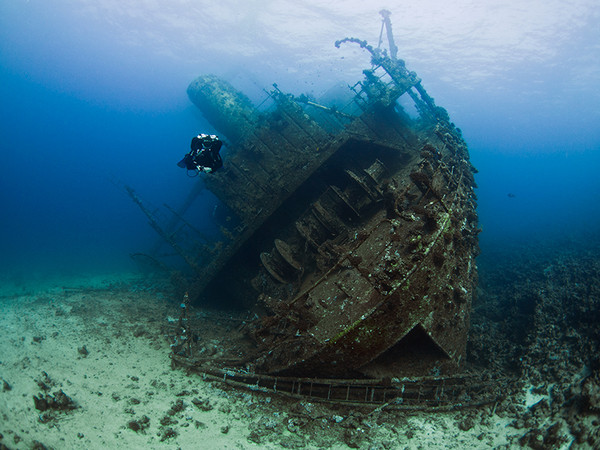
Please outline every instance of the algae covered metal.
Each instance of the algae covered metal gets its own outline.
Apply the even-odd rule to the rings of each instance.
[[[416,74],[406,69],[404,62],[359,40],[347,38],[335,43],[360,46],[371,54],[371,67],[363,71],[364,79],[351,86],[352,101],[344,108],[327,105],[305,96],[296,97],[275,88],[268,94],[272,107],[260,110],[227,82],[213,75],[200,76],[188,86],[188,96],[225,140],[228,148],[223,169],[201,180],[222,203],[216,216],[222,233],[218,241],[191,248],[176,244],[195,272],[189,292],[193,304],[219,303],[252,310],[253,320],[245,322],[243,331],[252,341],[252,350],[233,351],[218,361],[195,350],[190,334],[186,346],[177,346],[172,357],[175,364],[195,368],[225,366],[243,368],[244,372],[274,377],[362,378],[411,377],[453,374],[463,370],[471,304],[476,282],[477,224],[474,172],[461,132],[450,122],[447,112],[428,95]],[[409,99],[417,113],[410,115],[400,102]],[[175,243],[175,233],[165,233]]]

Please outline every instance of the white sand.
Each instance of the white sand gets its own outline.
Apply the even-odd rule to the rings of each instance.
[[[129,276],[116,281],[114,277],[78,281],[70,280],[68,287],[47,285],[42,288],[20,287],[15,294],[5,285],[0,298],[0,377],[10,385],[10,390],[0,390],[0,443],[10,448],[32,448],[35,441],[54,449],[87,448],[125,448],[129,449],[172,448],[294,448],[304,445],[308,448],[348,448],[342,437],[348,430],[348,416],[338,423],[335,417],[339,412],[318,405],[320,417],[306,413],[312,406],[242,390],[237,390],[170,368],[168,339],[165,335],[168,316],[178,317],[178,300],[146,288],[141,280]],[[363,415],[361,425],[351,431],[370,436],[359,443],[360,448],[457,448],[491,448],[512,442],[523,433],[507,425],[513,418],[492,415],[490,406],[485,408],[447,413],[381,414],[379,418]],[[62,389],[79,407],[72,411],[54,413],[54,419],[46,423],[40,421],[40,412],[34,407],[33,396],[43,392],[37,382],[45,379],[44,371],[54,384],[48,394]],[[150,418],[147,430],[133,431],[127,424],[144,416]],[[457,426],[468,415],[473,416],[475,425],[466,432]],[[180,399],[185,409],[169,414],[169,410]],[[290,425],[290,419],[298,421],[304,411],[306,418],[301,426]],[[191,401],[206,401],[210,406],[206,412]],[[177,436],[164,439],[167,428],[175,429]],[[77,351],[84,345],[90,354],[85,357]],[[160,425],[165,417],[177,423]]]

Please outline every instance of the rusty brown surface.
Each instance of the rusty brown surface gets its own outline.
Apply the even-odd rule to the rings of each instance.
[[[221,301],[244,305],[256,312],[258,317],[248,328],[258,350],[249,365],[259,373],[290,376],[355,377],[415,376],[458,372],[464,365],[471,302],[476,282],[477,220],[473,173],[465,143],[443,109],[436,106],[414,73],[406,71],[404,64],[374,53],[375,68],[365,72],[365,80],[355,90],[360,113],[323,118],[325,108],[315,109],[276,89],[271,93],[275,108],[259,116],[229,84],[210,77],[196,79],[187,91],[192,99],[211,95],[210,109],[217,110],[223,101],[222,111],[203,110],[208,120],[225,129],[223,117],[233,110],[232,121],[239,122],[245,133],[232,137],[233,145],[223,171],[206,178],[206,185],[229,210],[221,242],[197,258],[201,271],[195,282],[195,296],[200,301],[220,296]],[[403,94],[410,95],[422,115],[412,120],[395,101]],[[239,109],[230,102],[242,98]]]

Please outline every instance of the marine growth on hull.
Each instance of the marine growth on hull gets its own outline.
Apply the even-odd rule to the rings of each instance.
[[[221,231],[219,239],[190,244],[176,231],[194,226],[180,221],[198,193],[193,193],[168,229],[155,226],[195,272],[183,305],[172,362],[205,373],[223,373],[243,384],[280,383],[291,380],[313,380],[310,387],[331,399],[337,385],[322,380],[349,380],[345,400],[351,400],[357,380],[388,380],[410,377],[421,380],[419,399],[425,382],[463,374],[471,303],[476,282],[477,220],[473,173],[466,144],[443,108],[436,106],[415,73],[407,70],[404,62],[359,40],[346,38],[335,45],[359,45],[371,54],[371,67],[363,71],[365,78],[350,87],[350,102],[344,107],[335,107],[304,96],[297,97],[280,91],[276,84],[269,95],[270,108],[258,110],[244,94],[235,90],[228,82],[210,74],[198,77],[188,87],[188,96],[225,140],[228,150],[221,171],[202,178],[202,182],[222,203],[214,217]],[[251,311],[249,318],[223,340],[218,357],[199,350],[194,338],[195,321],[188,307],[217,303]],[[409,115],[401,105],[408,99],[418,114]],[[372,400],[386,395],[372,383]],[[300,390],[295,381],[287,388],[293,393]]]

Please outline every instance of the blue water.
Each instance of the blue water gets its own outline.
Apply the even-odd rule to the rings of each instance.
[[[379,8],[353,2],[286,1],[240,2],[163,2],[13,0],[0,2],[0,148],[0,281],[131,270],[135,267],[128,254],[152,248],[158,238],[141,213],[124,192],[121,183],[132,186],[149,205],[178,207],[195,181],[175,165],[189,148],[190,138],[199,132],[215,132],[186,97],[187,84],[199,74],[218,73],[259,103],[274,81],[286,92],[320,94],[336,83],[353,83],[361,79],[361,70],[368,67],[368,56],[354,45],[335,50],[332,42],[347,36],[362,37],[376,46],[380,28]],[[549,243],[598,238],[600,227],[600,52],[600,18],[593,1],[540,2],[523,5],[517,1],[480,3],[473,0],[460,0],[450,10],[444,2],[428,0],[415,11],[406,11],[402,2],[388,2],[400,55],[419,76],[438,104],[446,108],[468,142],[477,174],[482,251],[518,242]],[[207,196],[198,205],[197,226],[208,220],[213,199]]]

